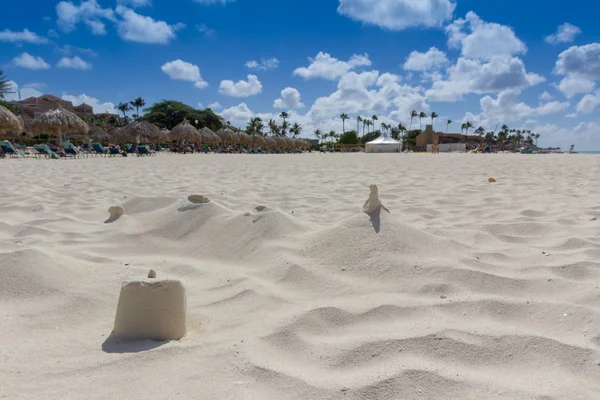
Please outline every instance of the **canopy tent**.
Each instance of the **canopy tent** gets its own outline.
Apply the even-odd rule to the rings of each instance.
[[[365,150],[366,153],[389,153],[400,152],[402,145],[400,141],[395,140],[390,137],[384,136],[383,135],[370,142],[366,143]]]

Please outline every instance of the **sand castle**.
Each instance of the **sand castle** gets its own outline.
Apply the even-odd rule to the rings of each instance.
[[[147,279],[126,281],[122,285],[116,313],[113,336],[125,339],[138,340],[142,339],[163,340],[180,340],[186,333],[186,301],[185,290],[181,282],[176,280],[156,280],[156,271],[150,270]]]
[[[378,186],[373,183],[370,187],[370,192],[369,197],[365,203],[363,207],[363,212],[369,215],[373,214],[376,211],[380,208],[384,209],[385,211],[390,212],[381,202],[379,198],[379,193]]]

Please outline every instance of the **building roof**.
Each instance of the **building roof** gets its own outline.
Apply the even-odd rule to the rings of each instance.
[[[395,140],[392,138],[387,136],[381,135],[379,137],[374,140],[367,143],[368,144],[379,145],[388,144],[392,144],[397,145],[401,143],[400,141]]]

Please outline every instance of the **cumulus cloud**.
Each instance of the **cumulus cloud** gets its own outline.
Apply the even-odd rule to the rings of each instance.
[[[107,112],[112,113],[116,113],[115,107],[112,102],[101,102],[96,98],[85,94],[77,95],[70,95],[67,93],[63,93],[61,97],[63,100],[72,102],[74,106],[76,106],[85,103],[92,106],[94,113],[98,114]]]
[[[194,82],[194,86],[197,88],[204,88],[208,86],[207,82],[203,80],[198,66],[179,59],[166,63],[161,66],[161,70],[172,79],[190,82]]]
[[[34,70],[40,70],[49,69],[50,65],[41,57],[37,57],[33,56],[28,53],[24,52],[20,56],[13,58],[12,62],[15,66],[27,69]]]
[[[428,71],[437,69],[449,63],[445,53],[432,46],[427,52],[423,53],[416,51],[411,52],[404,65],[404,70],[417,71]]]
[[[14,32],[10,30],[6,29],[4,31],[0,31],[0,42],[22,43],[39,44],[44,44],[48,43],[48,39],[40,36],[35,33],[25,29],[21,32],[16,31]]]
[[[360,55],[355,54],[347,62],[339,60],[324,52],[319,52],[315,58],[308,58],[311,63],[308,67],[302,67],[294,70],[293,74],[302,77],[306,79],[321,78],[330,80],[334,80],[340,78],[348,72],[358,67],[366,66],[370,66],[371,64],[368,54]]]
[[[417,1],[411,0],[340,0],[338,8],[338,13],[354,20],[386,29],[393,30],[401,30],[412,27],[438,27],[443,25],[447,21],[451,19],[456,6],[455,0],[421,0]]]
[[[600,103],[600,91],[597,90],[595,93],[583,96],[579,102],[576,107],[576,112],[582,114],[589,114],[595,111]]]
[[[8,81],[8,93],[4,94],[4,101],[16,101],[27,98],[32,97],[39,97],[43,95],[43,93],[39,91],[40,87],[36,87],[24,85],[21,88],[15,81]],[[18,96],[20,91],[20,97]]]
[[[273,107],[280,109],[292,109],[301,108],[305,106],[301,101],[301,97],[299,92],[296,88],[287,87],[281,91],[281,97],[275,100]]]
[[[215,36],[217,32],[213,29],[204,24],[200,24],[195,27],[200,31],[200,32],[204,34],[204,37],[213,37]]]
[[[522,89],[543,82],[545,79],[539,75],[527,72],[523,63],[518,57],[502,57],[493,57],[489,62],[473,59],[459,58],[456,64],[447,69],[448,76],[446,80],[435,81],[431,89],[427,91],[427,95],[434,101],[455,101],[465,94],[474,93],[478,94],[497,93],[511,89]]]
[[[553,100],[553,96],[549,93],[546,91],[544,91],[539,97],[540,100],[544,102],[548,102],[552,100]]]
[[[117,14],[122,18],[117,23],[117,30],[119,35],[123,40],[142,43],[165,44],[176,38],[176,32],[186,26],[181,23],[170,25],[163,21],[155,20],[150,17],[138,14],[133,10],[119,5],[116,9]]]
[[[217,110],[222,108],[221,104],[219,102],[215,102],[211,104],[207,107],[210,108],[213,110]]]
[[[250,109],[247,104],[242,102],[238,105],[223,110],[219,115],[223,117],[226,121],[230,121],[234,125],[242,126],[246,124],[253,116],[254,118],[254,113]]]
[[[87,70],[91,69],[92,65],[79,57],[76,56],[71,58],[67,57],[62,57],[58,63],[57,62],[57,67],[64,68],[76,69],[81,70]]]
[[[252,60],[245,63],[245,66],[250,69],[252,69],[263,70],[263,71],[277,68],[279,64],[279,60],[277,58],[273,58],[267,59],[261,58],[261,61]]]
[[[56,6],[57,20],[57,24],[63,32],[70,32],[74,31],[79,23],[85,23],[94,35],[106,35],[106,30],[103,20],[115,21],[114,11],[109,8],[103,8],[98,4],[96,0],[86,0],[81,2],[78,6],[69,1],[61,1]]]
[[[519,54],[523,54],[527,52],[527,47],[515,34],[512,28],[504,25],[483,21],[475,12],[469,11],[464,19],[458,19],[445,28],[448,36],[448,47],[460,50],[463,57],[489,60],[498,56],[511,56]]]
[[[561,80],[557,87],[568,99],[576,95],[580,94],[589,93],[594,89],[596,85],[594,81],[582,76],[575,74],[569,74]]]
[[[545,41],[550,44],[554,45],[562,43],[569,43],[573,42],[578,35],[582,33],[581,29],[569,23],[565,23],[559,26],[554,34],[550,35],[545,38]]]
[[[220,82],[219,92],[222,94],[233,97],[249,97],[258,94],[262,92],[262,85],[257,76],[251,74],[247,76],[248,81],[240,80],[238,82],[234,82],[231,80],[224,80]]]
[[[557,87],[568,97],[571,97],[577,94],[588,93],[595,88],[595,81],[600,80],[600,43],[594,43],[582,46],[573,46],[561,53],[558,58],[555,68],[556,74],[565,75]]]

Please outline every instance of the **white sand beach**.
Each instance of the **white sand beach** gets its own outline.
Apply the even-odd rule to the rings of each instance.
[[[355,399],[516,399],[557,400],[599,399],[600,384],[600,219],[600,156],[568,155],[488,155],[430,154],[160,155],[154,157],[98,158],[67,160],[3,159],[0,192],[0,399]],[[187,292],[187,335],[177,342],[123,341],[111,337],[122,280],[144,278],[152,268],[160,278],[181,280]],[[372,218],[361,212],[372,183],[378,185],[381,202],[390,210]],[[108,222],[110,206],[123,206],[125,214]],[[189,195],[205,195],[211,202],[191,204]]]

